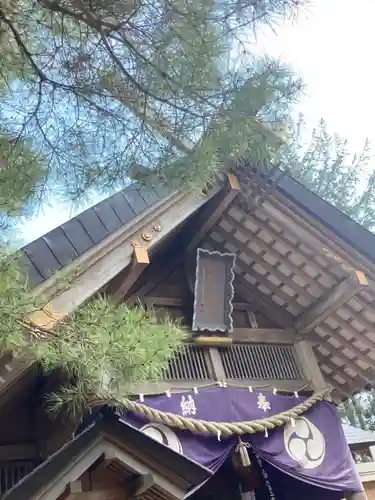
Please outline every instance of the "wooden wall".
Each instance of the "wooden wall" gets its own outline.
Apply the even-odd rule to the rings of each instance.
[[[194,296],[192,286],[191,267],[184,263],[176,268],[172,273],[150,289],[144,297],[146,303],[153,304],[158,317],[162,318],[166,313],[172,318],[181,320],[184,326],[191,327],[192,323]],[[235,309],[233,313],[234,327],[239,328],[254,327],[256,323],[258,328],[278,328],[277,324],[262,314],[253,307],[248,297],[242,296],[237,292],[234,299]],[[155,267],[155,276],[161,270]],[[151,272],[148,278],[152,281]],[[254,313],[252,318],[249,313]],[[235,290],[237,289],[235,281]]]

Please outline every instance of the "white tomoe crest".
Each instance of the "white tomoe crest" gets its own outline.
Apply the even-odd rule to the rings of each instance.
[[[325,457],[326,447],[325,439],[322,433],[310,420],[305,417],[299,417],[294,419],[294,426],[290,423],[286,424],[284,428],[284,443],[286,451],[291,458],[300,464],[300,466],[306,469],[313,469],[320,466],[323,462]]]

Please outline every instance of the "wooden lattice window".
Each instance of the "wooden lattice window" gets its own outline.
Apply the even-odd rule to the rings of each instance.
[[[165,380],[204,380],[210,378],[208,365],[206,355],[206,350],[196,346],[187,344],[178,352],[170,362],[167,370],[165,374]]]
[[[0,463],[0,494],[2,495],[9,490],[14,486],[24,477],[32,471],[35,467],[34,461],[20,461],[16,460],[14,461],[4,462]]]
[[[239,345],[241,344],[219,349],[224,369],[226,379],[237,379],[242,380],[246,379],[281,380],[299,380],[303,378],[296,360],[295,351],[293,346],[265,345]]]

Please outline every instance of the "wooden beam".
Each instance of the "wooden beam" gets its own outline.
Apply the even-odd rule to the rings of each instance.
[[[222,382],[227,381],[228,386],[232,385],[237,386],[239,385],[243,387],[251,386],[255,389],[258,388],[267,391],[272,391],[273,388],[277,388],[279,391],[291,392],[305,390],[308,383],[302,379],[294,380],[266,379],[251,379],[231,380],[226,380],[225,374],[220,368],[220,363],[216,364],[220,357],[215,355],[216,347],[209,347],[212,352],[212,359],[215,364],[214,374],[209,379],[176,381],[172,380],[161,382],[152,382],[135,384],[129,388],[129,394],[137,395],[141,394],[145,395],[159,395],[169,391],[172,393],[191,392],[194,387],[198,389],[217,385],[217,382]]]
[[[36,444],[15,444],[11,445],[4,445],[0,446],[0,461],[17,460],[25,460],[34,459],[38,457],[38,450]]]
[[[170,307],[182,308],[187,306],[187,301],[179,298],[167,297],[161,297],[147,296],[142,299],[142,302],[146,304],[151,306]],[[253,307],[251,303],[243,302],[233,302],[233,309],[236,311],[242,311],[246,312],[251,311]]]
[[[300,335],[308,333],[320,324],[335,311],[341,307],[364,288],[368,286],[368,282],[365,275],[362,271],[356,271],[338,284],[333,289],[329,290],[321,297],[299,317],[295,324],[295,328]]]
[[[110,489],[94,491],[71,493],[66,497],[66,500],[123,500],[126,498],[125,493],[125,489],[121,488],[113,488],[115,489]]]
[[[186,254],[193,250],[195,250],[200,242],[213,227],[235,198],[241,191],[240,185],[234,174],[227,174],[227,183],[226,188],[227,190],[225,196],[220,201],[217,206],[210,215],[206,214],[200,227],[196,232],[195,236],[189,242],[184,252]]]
[[[146,246],[142,246],[133,242],[133,256],[132,263],[125,277],[124,276],[115,288],[110,290],[111,297],[113,301],[117,303],[121,301],[130,289],[131,287],[139,277],[150,262],[149,257],[148,251]]]
[[[327,385],[322,374],[321,370],[314,353],[313,347],[308,341],[302,341],[296,342],[295,347],[296,352],[300,367],[303,371],[306,378],[309,382],[312,388],[317,392],[325,389]]]
[[[155,485],[155,481],[154,477],[152,473],[147,473],[139,476],[134,480],[134,484],[132,485],[130,499],[134,499],[140,496]]]
[[[296,333],[294,329],[256,328],[234,328],[233,332],[230,336],[214,335],[210,336],[204,335],[192,336],[189,340],[198,345],[215,346],[224,346],[229,344],[250,343],[273,344],[293,344],[296,340]]]
[[[199,196],[195,193],[181,191],[177,192],[157,203],[107,237],[101,242],[86,252],[63,270],[64,275],[75,274],[71,284],[56,294],[57,276],[53,276],[34,289],[34,295],[52,297],[44,308],[32,314],[30,318],[35,324],[44,328],[51,329],[64,317],[69,314],[97,292],[131,263],[133,254],[132,241],[142,241],[142,235],[152,235],[152,239],[148,243],[149,251],[154,248],[189,216],[193,214],[220,190],[221,186],[216,186],[205,196]]]

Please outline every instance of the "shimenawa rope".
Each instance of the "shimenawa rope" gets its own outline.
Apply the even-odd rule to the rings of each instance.
[[[171,413],[158,410],[126,398],[122,400],[122,405],[124,409],[140,414],[148,420],[155,422],[162,423],[170,427],[186,430],[196,433],[231,436],[236,435],[252,434],[280,427],[290,422],[310,409],[316,403],[323,400],[330,393],[330,389],[327,388],[323,390],[315,393],[309,398],[292,408],[288,410],[272,416],[256,420],[239,422],[217,422],[185,417]]]

